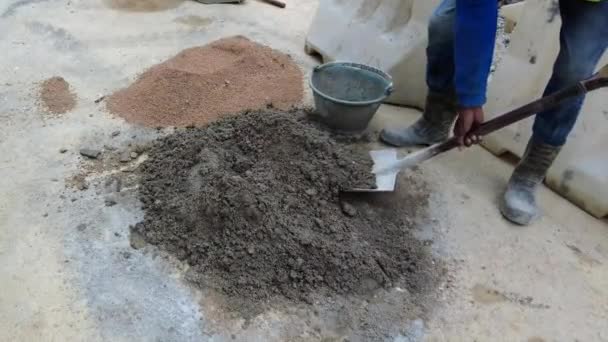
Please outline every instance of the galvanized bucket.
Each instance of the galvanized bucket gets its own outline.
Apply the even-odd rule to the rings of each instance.
[[[321,121],[333,129],[352,132],[361,131],[366,128],[381,104],[393,91],[392,78],[384,72],[375,68],[363,64],[348,62],[332,62],[315,67],[310,78],[310,85],[313,91],[316,110]]]

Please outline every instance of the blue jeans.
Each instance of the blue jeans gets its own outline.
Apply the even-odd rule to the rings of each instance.
[[[551,78],[543,94],[547,95],[570,85],[591,76],[599,60],[608,47],[608,0],[597,3],[581,0],[559,0],[559,5],[562,22],[560,34],[560,51],[554,66]],[[430,19],[428,31],[429,35],[429,41],[427,49],[427,84],[430,91],[441,93],[452,93],[454,78],[454,22],[456,7],[456,0],[443,0]],[[560,146],[564,144],[575,123],[584,100],[584,96],[567,100],[554,109],[537,113],[533,128],[533,135],[536,140],[549,145]]]

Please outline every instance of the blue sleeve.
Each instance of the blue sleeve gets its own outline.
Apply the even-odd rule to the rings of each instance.
[[[454,45],[455,51],[455,87],[459,105],[466,107],[474,107],[483,105],[486,101],[487,80],[492,62],[496,34],[498,6],[496,0],[456,0],[455,41]]]

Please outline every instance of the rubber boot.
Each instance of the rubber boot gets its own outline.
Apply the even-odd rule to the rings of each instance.
[[[446,140],[449,136],[451,128],[456,118],[456,100],[454,95],[449,95],[437,93],[429,93],[427,96],[425,109],[421,118],[412,125],[405,128],[385,128],[380,135],[380,139],[387,144],[398,147],[418,145],[429,145]]]
[[[521,225],[527,225],[540,216],[539,210],[536,201],[536,191],[538,187],[543,181],[549,168],[559,153],[561,146],[553,146],[536,141],[532,137],[527,146],[526,151],[520,162],[516,167],[509,181],[507,188],[500,205],[500,209],[503,216],[512,222]]]

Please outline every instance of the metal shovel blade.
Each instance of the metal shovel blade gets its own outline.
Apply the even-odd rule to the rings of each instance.
[[[373,162],[373,167],[372,172],[375,176],[376,180],[376,188],[372,189],[368,189],[356,188],[347,191],[351,192],[390,192],[395,190],[396,180],[399,169],[387,169],[387,166],[395,164],[398,161],[397,156],[397,151],[394,149],[385,149],[383,150],[370,151],[370,156]]]

